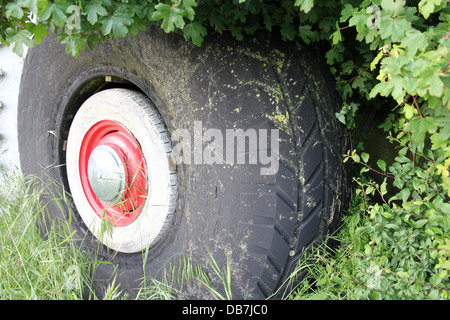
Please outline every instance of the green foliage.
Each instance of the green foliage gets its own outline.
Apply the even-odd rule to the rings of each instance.
[[[42,300],[74,300],[83,299],[88,288],[92,283],[90,272],[95,263],[91,262],[86,253],[80,250],[73,233],[65,222],[57,221],[49,228],[46,239],[42,239],[37,225],[41,217],[46,215],[46,208],[42,201],[43,197],[48,196],[41,182],[37,181],[25,181],[24,177],[12,176],[6,176],[2,174],[0,186],[0,300],[21,300],[25,299]],[[55,199],[57,203],[61,199]]]
[[[0,5],[0,42],[6,44],[14,42],[16,38],[7,38],[8,34],[14,30],[18,35],[24,30],[29,31],[21,37],[34,35],[36,43],[41,43],[43,30],[35,27],[42,24],[59,35],[61,40],[66,40],[67,52],[76,56],[88,45],[92,49],[95,44],[112,37],[124,37],[128,34],[136,35],[139,30],[145,29],[146,25],[157,24],[166,32],[178,32],[183,34],[185,38],[200,46],[209,31],[225,32],[229,31],[237,38],[241,40],[244,34],[254,34],[257,30],[278,28],[284,40],[292,40],[299,36],[307,43],[326,38],[329,32],[335,25],[338,4],[317,4],[312,0],[280,1],[256,0],[258,1],[174,0],[159,1],[153,0],[96,0],[92,1],[80,0],[1,0]],[[35,45],[30,42],[26,43],[18,42],[16,52],[21,55],[23,43],[31,48]],[[320,21],[320,15],[324,12],[330,17]],[[74,19],[77,23],[75,28],[73,25]],[[320,29],[314,28],[317,23]]]
[[[133,36],[151,24],[157,24],[166,32],[177,32],[200,47],[209,32],[229,32],[239,40],[262,29],[277,33],[286,41],[293,40],[307,44],[316,43],[326,47],[325,57],[343,100],[343,108],[335,116],[350,128],[356,128],[358,111],[363,108],[375,108],[381,105],[391,107],[392,113],[382,127],[398,153],[392,164],[382,159],[375,159],[376,167],[369,163],[370,154],[354,151],[346,157],[360,164],[362,169],[357,179],[357,198],[362,199],[361,212],[367,212],[367,221],[358,230],[361,239],[365,239],[363,266],[372,268],[373,273],[386,275],[373,297],[410,298],[419,297],[448,298],[449,247],[450,147],[450,51],[450,7],[447,0],[346,0],[334,1],[312,0],[221,0],[120,0],[75,0],[0,0],[0,42],[7,45],[14,42],[13,50],[21,56],[24,46],[32,47],[40,43],[50,30],[56,33],[69,54],[76,56],[87,47],[94,48],[96,44],[113,37]],[[373,181],[365,176],[369,170],[386,179],[382,183]]]
[[[445,241],[436,248],[432,248],[432,242],[437,240],[435,231],[439,219],[429,210],[424,217],[414,216],[398,206],[393,210],[387,210],[387,205],[369,204],[370,214],[366,214],[372,192],[364,182],[356,189],[357,193],[354,197],[340,233],[337,237],[341,244],[337,249],[319,248],[308,255],[308,259],[299,266],[297,272],[309,271],[307,277],[290,297],[295,300],[324,299],[370,299],[397,300],[401,299],[416,300],[425,300],[448,299],[449,290],[448,269],[449,240]],[[445,204],[436,198],[434,202],[441,210]],[[407,206],[412,199],[407,200],[403,203]],[[374,188],[375,192],[382,191]]]
[[[444,158],[444,151],[434,152],[427,150],[425,155],[412,152],[412,142],[408,141],[405,146],[398,136],[390,136],[391,142],[401,146],[393,164],[388,168],[383,160],[377,160],[377,168],[372,168],[369,164],[369,155],[365,153],[358,155],[355,151],[347,157],[362,165],[361,174],[356,180],[358,186],[355,190],[358,207],[353,208],[352,216],[359,216],[361,212],[366,212],[364,223],[356,228],[357,233],[365,235],[366,240],[362,243],[358,239],[359,245],[357,252],[349,251],[363,261],[366,267],[375,266],[383,273],[379,280],[379,291],[382,299],[428,299],[449,298],[450,282],[448,277],[449,267],[449,255],[450,207],[448,199],[441,186],[442,180],[438,165]],[[379,183],[366,179],[363,174],[368,171],[375,171],[384,176],[383,182]],[[349,243],[350,248],[355,246]]]

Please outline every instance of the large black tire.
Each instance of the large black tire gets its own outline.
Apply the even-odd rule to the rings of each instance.
[[[204,129],[214,128],[224,132],[228,129],[279,129],[279,168],[275,175],[261,175],[262,164],[215,164],[195,165],[181,164],[177,166],[178,194],[172,225],[159,242],[150,248],[146,265],[146,276],[155,276],[175,254],[185,254],[199,262],[208,270],[206,260],[208,249],[219,266],[225,266],[228,258],[231,262],[233,298],[266,298],[281,287],[306,251],[336,229],[349,195],[348,173],[342,162],[342,155],[348,149],[348,136],[334,115],[340,104],[315,50],[292,43],[285,43],[264,34],[241,42],[224,35],[208,37],[199,49],[175,35],[167,35],[156,28],[132,38],[108,41],[94,50],[85,50],[77,60],[65,54],[65,48],[52,36],[27,54],[20,90],[18,124],[22,172],[54,180],[70,192],[64,163],[70,124],[81,104],[96,92],[114,87],[139,91],[148,97],[156,107],[169,133],[180,127],[193,133],[194,121],[202,121]],[[138,287],[143,273],[142,253],[129,254],[109,250],[92,237],[86,237],[83,244],[94,249],[100,248],[99,256],[117,265],[117,281],[126,292]],[[72,227],[82,238],[90,234],[73,204],[69,204],[72,214]],[[54,218],[68,216],[56,207],[50,209],[50,216]]]

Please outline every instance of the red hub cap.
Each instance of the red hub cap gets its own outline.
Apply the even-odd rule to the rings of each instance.
[[[147,194],[146,172],[144,158],[139,144],[128,130],[116,122],[108,120],[103,120],[92,126],[83,138],[79,159],[79,168],[82,187],[87,200],[95,212],[101,217],[106,216],[114,226],[126,226],[133,222],[138,216],[142,210]]]

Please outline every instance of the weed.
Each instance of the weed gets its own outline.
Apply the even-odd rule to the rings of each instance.
[[[44,199],[50,199],[52,203],[62,210],[66,210],[67,194],[58,195],[49,191],[54,189],[44,185],[39,179],[26,179],[19,175],[3,177],[4,184],[0,186],[0,299],[7,300],[37,299],[41,300],[68,299],[72,300],[87,299],[98,299],[93,286],[93,276],[100,265],[111,262],[100,260],[98,253],[88,254],[81,245],[81,240],[74,236],[76,232],[69,227],[71,220],[70,211],[68,221],[62,220],[53,221],[50,226],[43,221],[48,215]],[[142,253],[144,275],[136,299],[163,299],[167,300],[196,298],[215,299],[231,299],[231,267],[229,262],[223,272],[209,251],[208,264],[212,267],[214,275],[223,282],[224,295],[214,288],[209,276],[199,263],[184,255],[174,255],[161,269],[156,278],[148,277],[145,273],[149,250],[148,246]],[[130,297],[121,291],[114,278],[100,298],[106,300],[126,299]],[[105,227],[107,233],[109,222],[108,218]],[[46,231],[43,237],[40,230]]]
[[[45,215],[46,208],[40,201],[41,197],[45,191],[34,181],[27,181],[19,176],[7,176],[0,191],[0,299],[82,299],[84,295],[83,289],[84,285],[89,283],[89,271],[91,263],[87,260],[82,251],[78,249],[66,224],[60,223],[51,227],[46,237],[42,238],[37,227],[38,216]]]

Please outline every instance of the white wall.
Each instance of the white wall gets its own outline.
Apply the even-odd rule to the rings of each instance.
[[[0,101],[2,105],[0,108],[0,171],[7,172],[11,172],[20,170],[19,156],[17,134],[17,108],[20,82],[24,58],[19,57],[13,53],[10,47],[0,45],[0,68],[3,74],[0,78]]]

